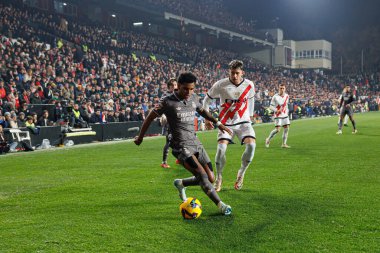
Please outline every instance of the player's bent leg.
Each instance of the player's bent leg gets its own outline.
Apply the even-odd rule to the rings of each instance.
[[[228,205],[221,201],[217,193],[212,185],[209,181],[207,175],[203,174],[201,174],[199,178],[200,180],[200,184],[202,189],[209,197],[218,207],[220,211],[223,215],[230,215],[232,211],[232,210],[231,206]]]
[[[278,133],[279,133],[280,130],[279,127],[276,126],[274,130],[273,129],[266,140],[266,147],[269,148],[270,142],[273,137]]]
[[[220,211],[223,215],[231,215],[232,211],[232,210],[231,206],[228,205],[221,201],[220,201],[217,206],[218,206],[218,207]]]
[[[175,179],[174,181],[174,185],[177,189],[179,193],[179,196],[182,201],[186,201],[187,197],[186,194],[186,188],[183,183],[183,179]]]
[[[338,132],[341,132],[343,123],[343,117],[346,115],[340,115],[338,126],[338,131],[337,134],[340,134]]]
[[[208,163],[203,165],[203,169],[204,168],[206,173],[207,173],[209,181],[212,183],[216,182],[215,181],[215,177],[213,171],[212,163],[210,162]]]
[[[204,169],[199,162],[195,156],[194,155],[185,160],[184,164],[185,168],[189,170],[196,177],[199,182],[199,184],[208,197],[217,205],[222,214],[226,215],[230,215],[232,211],[231,207],[222,202],[220,198],[208,178],[208,176]]]
[[[353,129],[352,134],[356,134],[357,133],[356,124],[356,123],[352,115],[349,115],[349,118],[352,123],[353,127]]]
[[[348,126],[348,122],[349,116],[346,114],[344,118],[343,126],[344,124],[344,126]]]
[[[194,155],[192,155],[192,156],[186,159],[184,163],[185,168],[191,172],[197,179],[202,189],[209,197],[215,204],[219,203],[220,199],[211,183],[208,178],[208,176],[205,170]]]
[[[225,165],[226,161],[226,157],[225,155],[227,148],[227,141],[223,141],[225,140],[218,142],[217,150],[215,158],[215,160],[217,175],[215,183],[215,187],[217,192],[218,192],[221,190],[222,182],[222,177],[223,169]]]
[[[251,138],[247,138],[243,141],[245,141],[245,150],[241,158],[241,166],[237,174],[237,178],[234,187],[236,190],[240,190],[243,186],[244,177],[245,173],[254,157],[255,151],[256,146],[255,139]]]
[[[284,130],[282,138],[283,143],[282,144],[282,148],[290,148],[289,144],[288,146],[287,143],[288,136],[289,130],[289,126],[284,126]]]
[[[174,181],[174,185],[177,189],[179,193],[179,196],[182,201],[186,201],[187,197],[186,196],[186,187],[191,186],[199,185],[199,180],[194,176],[191,177],[182,179],[175,179]]]
[[[167,163],[167,159],[169,151],[169,146],[170,142],[167,136],[166,138],[166,143],[163,149],[163,158],[162,162],[161,167],[166,168],[170,168],[170,167]]]

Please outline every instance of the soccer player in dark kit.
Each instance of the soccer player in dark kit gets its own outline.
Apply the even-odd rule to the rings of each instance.
[[[170,166],[167,162],[168,155],[169,151],[170,143],[172,136],[172,135],[169,130],[169,125],[168,125],[166,116],[163,114],[161,117],[160,121],[162,126],[162,135],[166,136],[166,141],[165,145],[163,149],[163,159],[161,165],[161,167],[166,168],[170,168]],[[177,80],[173,78],[171,78],[167,83],[167,91],[162,95],[161,99],[172,94],[176,89],[177,91]]]
[[[225,131],[232,134],[230,130],[212,116],[208,111],[203,109],[199,101],[198,96],[194,94],[194,90],[197,78],[191,72],[184,72],[178,78],[178,90],[171,95],[162,99],[158,107],[152,110],[148,115],[142,125],[139,135],[135,137],[135,144],[139,145],[143,142],[143,138],[152,121],[157,117],[165,114],[168,122],[170,131],[172,134],[171,146],[173,155],[182,163],[187,170],[194,175],[188,178],[174,180],[174,186],[178,189],[180,197],[184,202],[187,199],[185,191],[187,186],[191,186],[200,185],[202,189],[211,200],[216,204],[223,215],[230,215],[232,210],[230,206],[222,202],[212,184],[215,179],[210,159],[206,151],[196,135],[194,127],[194,123],[195,113],[197,112],[206,119],[214,123],[221,131]]]
[[[351,103],[356,100],[356,91],[355,89],[352,93],[350,85],[346,85],[340,97],[340,101],[339,110],[340,118],[338,126],[338,130],[336,134],[342,134],[342,122],[346,114],[347,115],[348,115],[351,122],[352,122],[353,128],[352,134],[357,134],[356,123],[353,117],[353,111]]]

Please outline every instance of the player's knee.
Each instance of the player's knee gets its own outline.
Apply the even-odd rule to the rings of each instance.
[[[208,195],[212,192],[213,188],[213,187],[211,183],[208,178],[207,174],[199,174],[201,175],[197,175],[196,177],[199,181],[199,183],[204,192]]]
[[[218,143],[217,150],[217,156],[224,156],[227,148],[227,144],[223,143]]]
[[[194,161],[193,157],[188,157],[185,161],[192,169],[196,169],[198,168],[198,164]]]
[[[213,171],[212,163],[210,162],[208,163],[206,164],[208,165],[206,165],[208,169],[207,168],[207,173],[209,181],[212,183],[216,182],[215,181],[215,177]]]
[[[254,156],[256,145],[256,143],[247,143],[246,145],[246,149],[243,155],[243,159],[247,162],[251,162]]]
[[[213,167],[211,162],[208,162],[207,165],[211,172],[212,170],[213,172]]]

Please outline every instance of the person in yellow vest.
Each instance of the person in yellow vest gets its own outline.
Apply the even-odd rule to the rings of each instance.
[[[78,104],[74,104],[72,109],[71,116],[71,120],[70,125],[71,127],[80,128],[85,128],[87,127],[87,123],[82,117],[80,113],[79,106]]]
[[[82,49],[84,53],[87,53],[88,51],[88,46],[86,45],[82,45]]]
[[[150,54],[149,56],[152,61],[156,61],[156,56],[154,54]]]
[[[32,133],[36,135],[39,134],[40,128],[35,126],[34,120],[33,116],[29,115],[28,117],[27,115],[27,121],[26,119],[25,125]]]
[[[137,61],[137,57],[135,53],[132,53],[132,57],[134,61]]]
[[[62,39],[59,39],[57,43],[58,50],[59,49],[61,49],[63,45],[63,43]]]

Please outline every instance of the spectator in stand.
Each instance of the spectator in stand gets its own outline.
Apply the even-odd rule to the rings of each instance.
[[[19,128],[17,118],[17,116],[15,112],[12,112],[10,116],[9,125],[10,128]]]
[[[0,99],[5,99],[6,97],[7,92],[6,91],[4,87],[4,82],[1,78],[0,81]]]
[[[42,104],[42,99],[41,101],[40,95],[38,90],[36,90],[30,98],[30,103],[33,104]]]
[[[103,123],[101,109],[99,108],[95,108],[95,112],[91,115],[90,122],[91,123],[97,124],[102,123]]]
[[[4,115],[2,122],[0,122],[0,123],[3,127],[4,128],[11,128],[11,123],[10,125],[11,117],[11,113],[9,112],[5,112]]]
[[[87,127],[87,123],[83,118],[80,111],[79,106],[78,104],[74,104],[72,110],[72,111],[70,114],[71,119],[70,120],[70,125],[71,127],[80,128],[85,128]]]
[[[108,113],[106,121],[110,123],[115,122],[116,122],[115,115],[114,111],[112,110],[108,110]]]
[[[27,119],[25,123],[26,127],[30,130],[32,134],[36,135],[40,134],[39,133],[40,128],[35,126],[34,119],[34,117],[30,115],[26,117],[28,118]]]
[[[79,109],[80,115],[83,119],[84,121],[89,122],[91,115],[91,114],[88,110],[89,105],[90,107],[91,102],[84,100],[81,103],[81,107]]]
[[[3,130],[3,127],[0,123],[0,155],[9,152],[10,148],[10,144],[9,146],[8,141],[5,137]]]
[[[24,127],[26,127],[25,122],[25,114],[24,112],[20,112],[18,116],[17,123],[19,128]]]
[[[48,126],[52,126],[53,124],[54,123],[50,120],[49,119],[49,114],[48,110],[44,110],[42,113],[42,115],[37,122],[36,126],[44,126],[44,127]]]
[[[133,108],[130,114],[130,121],[140,121],[140,118],[139,117],[137,108]]]

